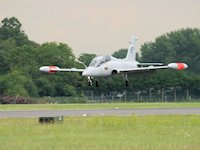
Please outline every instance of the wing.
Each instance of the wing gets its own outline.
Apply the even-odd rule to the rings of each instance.
[[[159,69],[169,69],[167,68],[178,70],[182,70],[188,68],[188,65],[184,63],[171,63],[166,66],[149,66],[147,67],[133,68],[117,69],[117,72],[120,73],[126,73],[124,72],[128,73],[141,72],[147,71],[151,71]]]
[[[69,68],[60,68],[56,66],[43,66],[39,68],[40,71],[48,73],[63,72],[82,72],[86,69]]]
[[[154,66],[163,66],[163,63],[138,63],[139,66],[151,66],[149,65]]]
[[[120,69],[116,70],[120,73],[126,73],[124,72],[128,73],[141,72],[151,71],[159,69],[166,69],[170,67],[167,66],[150,66],[148,67],[134,68]]]

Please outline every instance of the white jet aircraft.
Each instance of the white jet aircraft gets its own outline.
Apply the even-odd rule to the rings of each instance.
[[[161,63],[140,63],[136,61],[136,51],[135,46],[137,39],[133,34],[130,40],[128,51],[125,59],[119,59],[114,57],[110,55],[104,55],[95,57],[91,62],[88,67],[85,64],[85,69],[69,68],[60,68],[56,66],[44,66],[40,67],[40,71],[48,73],[63,72],[78,72],[82,73],[82,76],[84,76],[88,77],[88,82],[89,86],[92,86],[93,80],[95,78],[103,77],[107,77],[118,74],[122,75],[125,80],[125,83],[127,87],[128,85],[128,74],[132,74],[140,72],[142,73],[147,72],[152,72],[157,70],[158,69],[167,69],[169,68],[177,70],[182,70],[188,68],[188,65],[184,63],[171,63],[165,66]],[[99,83],[98,79],[97,81],[96,79],[96,86],[98,87]]]

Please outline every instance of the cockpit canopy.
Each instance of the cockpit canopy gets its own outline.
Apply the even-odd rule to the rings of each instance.
[[[107,62],[111,60],[111,56],[107,55],[101,55],[103,56],[98,56],[93,59],[89,65],[89,67],[98,67],[102,64]]]

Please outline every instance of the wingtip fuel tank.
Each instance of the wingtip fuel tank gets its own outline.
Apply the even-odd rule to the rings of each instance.
[[[58,72],[56,70],[60,68],[56,66],[43,66],[39,68],[39,71],[47,73],[53,73]]]
[[[183,70],[188,68],[188,65],[185,63],[170,63],[169,65],[168,63],[168,67],[172,69],[179,70]]]

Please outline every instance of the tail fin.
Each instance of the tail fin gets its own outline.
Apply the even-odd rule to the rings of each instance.
[[[125,60],[131,61],[135,61],[136,59],[136,51],[135,44],[136,46],[137,37],[134,35],[133,34],[129,42],[129,46],[127,54]]]

